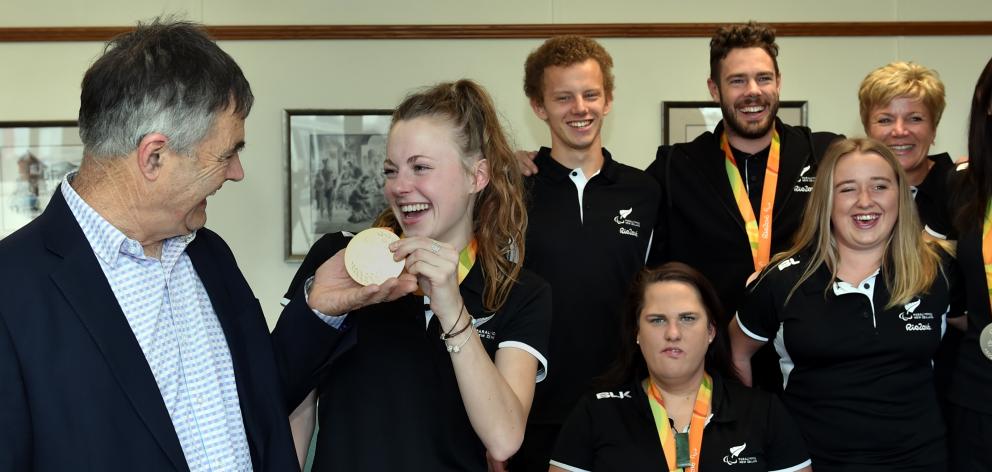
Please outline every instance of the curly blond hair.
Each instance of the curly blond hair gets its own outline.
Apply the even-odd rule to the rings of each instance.
[[[598,63],[603,76],[603,87],[608,100],[612,100],[614,87],[614,77],[612,72],[613,60],[609,53],[596,41],[586,37],[575,35],[563,35],[550,38],[528,55],[525,64],[524,91],[527,97],[539,104],[543,104],[543,79],[545,70],[549,67],[556,66],[566,67],[593,59]]]

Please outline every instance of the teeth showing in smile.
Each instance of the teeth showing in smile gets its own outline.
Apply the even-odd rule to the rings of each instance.
[[[902,145],[892,145],[891,144],[890,149],[894,151],[907,151],[915,147],[911,144],[904,144]]]
[[[873,221],[879,218],[879,215],[875,214],[862,214],[860,215],[855,215],[854,218],[855,220],[864,222]]]
[[[741,111],[745,113],[756,113],[760,112],[764,110],[764,106],[749,106],[741,108]]]
[[[582,128],[590,125],[592,121],[593,120],[584,120],[582,121],[576,121],[568,122],[568,126],[575,128]]]
[[[405,213],[425,210],[429,208],[428,204],[421,203],[419,204],[401,205],[400,210]]]

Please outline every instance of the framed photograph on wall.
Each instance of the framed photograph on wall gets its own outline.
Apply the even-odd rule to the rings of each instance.
[[[75,121],[41,121],[37,122],[0,122],[0,237],[5,237],[39,216],[47,205],[52,195],[66,173],[78,169],[83,155],[83,148]]]
[[[722,118],[722,113],[718,103],[706,101],[664,101],[662,105],[662,144],[668,145],[691,141],[706,131],[713,131]],[[795,126],[807,126],[807,101],[781,101],[779,105],[778,116],[784,123]]]
[[[383,190],[383,165],[386,149],[386,141],[392,110],[285,110],[288,167],[286,234],[286,260],[301,260],[315,241],[325,234],[340,231],[357,232],[370,226],[374,219],[386,206]]]

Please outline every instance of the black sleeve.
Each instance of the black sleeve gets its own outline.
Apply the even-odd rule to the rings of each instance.
[[[767,464],[769,470],[786,472],[798,470],[811,464],[810,457],[807,451],[801,432],[783,405],[775,395],[769,395],[770,399],[765,447]]]
[[[947,240],[956,241],[959,237],[959,231],[954,221],[962,203],[961,199],[956,197],[955,193],[963,184],[963,178],[966,173],[962,171],[968,168],[966,165],[953,165],[948,172],[944,183],[946,191],[944,198],[944,210],[940,224],[944,226],[944,232],[935,227],[934,229],[942,234],[946,235]]]
[[[948,318],[954,318],[964,316],[967,308],[966,291],[961,266],[956,259],[945,252],[941,251],[942,258],[941,263],[941,270],[948,286],[949,300],[949,305]]]
[[[827,148],[835,141],[845,139],[844,134],[837,134],[830,132],[811,132],[811,137],[815,161],[818,163],[822,158]]]
[[[669,213],[672,203],[670,199],[670,189],[667,183],[667,178],[670,162],[672,146],[664,145],[658,148],[655,159],[647,168],[645,172],[656,180],[660,188],[660,196],[651,245],[649,249],[647,260],[647,266],[651,267],[659,265],[670,260],[669,247]]]
[[[544,280],[530,273],[521,273],[519,285],[513,289],[518,290],[522,293],[520,302],[514,302],[511,308],[512,312],[504,312],[497,315],[506,317],[499,331],[497,340],[499,348],[510,347],[522,349],[532,354],[539,361],[537,381],[543,380],[546,376],[549,368],[547,359],[551,326],[551,288]]]
[[[572,411],[560,430],[551,458],[550,464],[569,470],[584,470],[589,471],[593,470],[595,452],[594,441],[595,434],[593,416],[591,410],[590,396],[584,396]]]
[[[294,278],[284,297],[288,300],[271,334],[272,341],[277,363],[284,382],[284,389],[288,410],[292,411],[318,383],[320,370],[346,337],[342,331],[333,328],[316,316],[306,303],[303,292],[304,282],[313,275],[321,264],[347,245],[348,238],[341,233],[335,233],[324,236],[314,244]]]
[[[778,267],[769,267],[758,279],[749,286],[737,314],[737,321],[745,334],[759,342],[770,342],[778,331],[779,323],[778,313],[781,308],[777,303],[773,288]]]
[[[292,300],[295,294],[302,293],[302,287],[307,279],[313,276],[322,263],[329,259],[340,250],[346,247],[349,237],[339,232],[324,235],[311,247],[304,259],[300,267],[294,276],[286,292],[283,297],[287,300]]]
[[[928,159],[933,159],[934,165],[931,169],[921,185],[927,185],[929,194],[922,201],[917,194],[917,209],[921,222],[924,226],[925,231],[938,239],[957,240],[957,235],[951,223],[951,217],[953,204],[948,195],[952,177],[955,172],[955,167],[950,161],[950,157],[946,155],[928,156]]]

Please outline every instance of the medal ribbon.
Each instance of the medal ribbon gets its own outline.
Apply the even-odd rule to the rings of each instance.
[[[467,246],[463,248],[459,255],[457,270],[458,281],[459,285],[465,279],[476,262],[477,250],[478,246],[477,241],[474,237]]]
[[[650,379],[646,380],[650,397],[649,402],[664,453],[667,463],[667,470],[671,472],[697,472],[698,468],[703,431],[711,410],[712,388],[712,378],[705,373],[696,396],[688,433],[673,432],[663,400],[658,389]]]
[[[983,224],[982,252],[986,278],[986,285],[990,302],[990,306],[992,306],[992,200],[989,201],[986,212]]]
[[[726,157],[725,166],[733,194],[745,223],[745,227],[751,250],[755,270],[760,271],[769,262],[771,248],[772,214],[779,170],[780,152],[780,139],[777,131],[773,127],[771,144],[765,172],[761,201],[760,220],[756,218],[749,199],[747,191],[739,171],[729,143],[726,130],[721,137],[721,145]]]
[[[460,251],[457,266],[457,278],[459,286],[463,282],[476,262],[478,245],[477,241],[474,237],[467,246]],[[424,297],[425,293],[419,287],[413,294]]]

